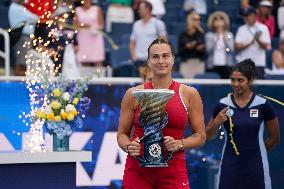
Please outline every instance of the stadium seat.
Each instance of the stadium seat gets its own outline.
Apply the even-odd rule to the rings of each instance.
[[[163,20],[166,25],[171,23],[174,22],[179,22],[180,18],[180,16],[176,13],[168,13],[162,17],[162,22]]]
[[[178,50],[178,45],[177,36],[175,35],[168,35],[168,39],[172,46],[173,46],[175,54],[177,54]]]
[[[212,72],[209,72],[205,73],[197,74],[193,77],[196,79],[221,79],[220,75],[217,73]]]
[[[125,61],[121,62],[120,62],[118,66],[114,69],[113,70],[113,77],[138,77],[138,71],[134,65],[131,62]]]
[[[126,34],[122,35],[120,43],[120,45],[124,46],[128,46],[130,41],[130,34]]]
[[[272,55],[273,49],[269,49],[271,50],[266,50],[266,68],[271,69],[272,69]]]
[[[169,14],[177,14],[177,16],[179,12],[182,11],[182,6],[181,6],[178,4],[174,5],[166,5],[166,13]]]
[[[237,24],[231,24],[230,27],[231,31],[233,34],[235,36],[239,27],[239,25]]]
[[[172,34],[177,36],[181,33],[186,30],[186,24],[184,23],[174,22],[170,24],[170,29],[169,27],[170,31],[169,29],[169,34]]]
[[[279,37],[275,37],[271,40],[271,44],[272,48],[277,49],[279,46]]]
[[[11,0],[1,0],[0,2],[0,6],[4,6],[8,7],[12,2]]]
[[[111,64],[113,68],[114,70],[115,68],[121,66],[118,64],[125,61],[129,61],[130,57],[130,52],[128,46],[119,46],[121,47],[117,50],[114,50],[110,51],[110,54]]]
[[[166,5],[183,5],[183,1],[185,0],[167,0],[166,3]]]
[[[180,72],[174,71],[172,73],[172,77],[175,78],[182,79],[183,77]]]
[[[111,36],[116,43],[120,43],[121,41],[121,37],[125,34],[131,34],[132,29],[132,25],[134,24],[126,23],[112,23],[112,29]]]
[[[8,13],[9,7],[5,6],[0,6],[0,27],[6,29],[10,27],[8,16]]]
[[[277,75],[279,74],[275,75],[274,74],[272,75],[265,75],[265,79],[268,80],[284,80],[284,75]]]

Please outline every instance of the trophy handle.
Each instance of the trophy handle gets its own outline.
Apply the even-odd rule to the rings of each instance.
[[[142,163],[146,163],[146,161],[143,157],[139,156],[134,157]]]

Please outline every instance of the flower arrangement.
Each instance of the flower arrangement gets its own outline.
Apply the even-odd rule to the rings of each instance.
[[[42,91],[42,97],[46,99],[46,103],[41,108],[36,111],[36,117],[45,121],[46,127],[50,134],[56,134],[58,139],[62,139],[66,136],[71,136],[73,128],[80,128],[82,125],[82,117],[84,119],[86,110],[88,109],[91,101],[88,97],[83,97],[88,88],[87,83],[88,80],[83,81],[77,80],[70,80],[72,81],[65,80],[61,75],[57,80],[53,82],[47,87]]]

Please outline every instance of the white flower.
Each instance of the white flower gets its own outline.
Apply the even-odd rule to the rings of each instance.
[[[66,112],[69,113],[75,110],[76,110],[75,106],[71,104],[68,104],[65,109]]]
[[[63,94],[63,98],[65,101],[69,101],[71,96],[68,92],[64,92]]]
[[[53,112],[53,111],[50,105],[49,105],[45,107],[43,111],[46,115],[48,114],[52,114]]]

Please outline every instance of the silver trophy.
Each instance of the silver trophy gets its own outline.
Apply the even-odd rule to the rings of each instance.
[[[174,90],[164,89],[135,89],[133,93],[140,105],[139,124],[143,127],[144,131],[144,136],[139,141],[144,143],[144,155],[142,158],[141,156],[135,157],[141,162],[140,167],[168,167],[167,162],[172,156],[173,152],[170,152],[167,157],[164,157],[163,150],[163,143],[164,139],[162,129],[167,125],[168,121],[168,115],[165,109],[166,105],[168,101],[174,94]]]

